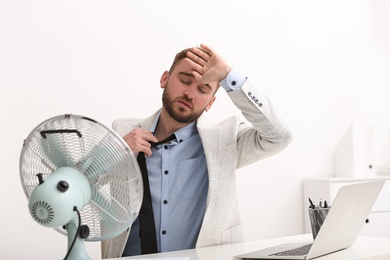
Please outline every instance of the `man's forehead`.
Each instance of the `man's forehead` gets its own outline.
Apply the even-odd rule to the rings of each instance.
[[[195,79],[194,74],[193,76],[192,71],[193,71],[190,66],[185,63],[184,60],[180,60],[182,61],[179,61],[172,72],[174,74],[186,76],[191,78]],[[203,84],[211,88],[212,90],[217,88],[219,87],[219,83],[217,82],[210,82],[212,83]]]

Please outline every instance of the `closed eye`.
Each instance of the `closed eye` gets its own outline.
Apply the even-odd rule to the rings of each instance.
[[[192,80],[190,80],[180,79],[181,83],[185,84],[186,85],[191,85],[192,84]]]
[[[201,94],[206,94],[208,89],[209,88],[202,87],[198,87],[199,92],[203,93]]]

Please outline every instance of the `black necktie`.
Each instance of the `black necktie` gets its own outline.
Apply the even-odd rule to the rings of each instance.
[[[139,152],[137,159],[142,174],[143,180],[143,184],[144,192],[143,199],[139,215],[140,228],[141,250],[141,254],[145,254],[158,253],[156,235],[156,231],[153,212],[151,196],[148,174],[145,156],[143,152]],[[156,143],[151,142],[152,147],[168,142],[175,139],[175,135],[173,134],[165,139]]]

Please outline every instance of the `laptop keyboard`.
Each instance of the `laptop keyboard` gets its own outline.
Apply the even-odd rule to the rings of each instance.
[[[312,244],[307,244],[309,245],[303,245],[303,246],[292,249],[287,250],[272,254],[269,256],[295,256],[306,255],[309,251],[311,247]]]

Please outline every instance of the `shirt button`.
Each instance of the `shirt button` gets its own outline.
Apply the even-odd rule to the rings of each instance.
[[[164,172],[165,175],[168,175],[168,171],[166,169]]]
[[[164,149],[168,149],[168,146],[166,145],[164,145]]]
[[[231,83],[233,87],[234,86],[236,85],[236,81],[232,81]]]
[[[162,232],[163,236],[164,235],[167,233],[164,229]]]
[[[168,202],[169,201],[165,200],[162,202],[166,205]]]

